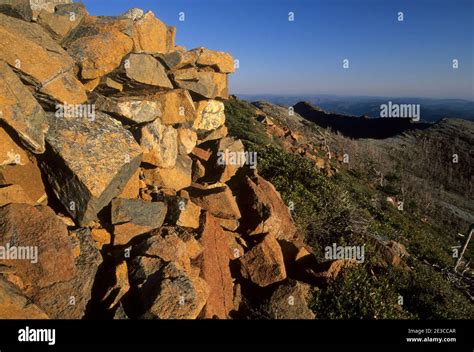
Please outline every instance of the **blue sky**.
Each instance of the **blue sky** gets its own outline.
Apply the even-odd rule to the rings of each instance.
[[[83,0],[91,15],[117,15],[132,7],[138,7],[153,11],[157,17],[166,23],[177,27],[176,43],[189,49],[200,46],[231,53],[240,61],[240,68],[230,78],[230,93],[251,94],[319,94],[429,97],[474,99],[473,45],[474,21],[473,0],[112,0]],[[400,11],[404,12],[404,22],[398,22],[396,14]],[[452,59],[459,59],[459,67],[456,71],[452,67]],[[349,59],[349,69],[342,69],[343,59]],[[287,21],[289,11],[294,12],[294,22]],[[185,22],[179,22],[179,12],[185,12]]]

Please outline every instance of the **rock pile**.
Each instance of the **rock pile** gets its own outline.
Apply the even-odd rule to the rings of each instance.
[[[244,317],[259,312],[273,318],[314,318],[307,305],[309,287],[291,276],[303,252],[307,255],[287,207],[274,187],[248,166],[243,156],[245,151],[242,142],[227,135],[223,100],[228,98],[227,75],[235,71],[232,55],[203,48],[188,50],[175,45],[175,28],[165,25],[151,12],[134,9],[118,17],[91,17],[82,4],[65,1],[1,1],[0,5],[0,123],[0,318],[85,318],[92,317],[180,319]]]

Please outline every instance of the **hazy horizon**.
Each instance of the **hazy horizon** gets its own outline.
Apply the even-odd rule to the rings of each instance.
[[[189,48],[204,46],[215,50],[231,52],[241,65],[230,79],[230,94],[316,95],[323,94],[348,96],[420,97],[442,99],[463,99],[474,101],[473,76],[473,6],[470,0],[445,1],[441,0],[387,0],[383,2],[375,0],[291,0],[244,0],[237,3],[227,0],[203,0],[198,2],[191,0],[117,0],[112,3],[105,0],[83,0],[91,15],[118,15],[133,7],[151,10],[164,22],[177,28],[176,42]],[[343,59],[349,59],[349,69],[343,69]],[[457,69],[451,68],[454,58],[460,63]],[[403,12],[404,22],[397,21],[399,11]],[[294,21],[289,21],[289,12],[294,13]],[[184,14],[184,21],[180,21],[179,14]]]

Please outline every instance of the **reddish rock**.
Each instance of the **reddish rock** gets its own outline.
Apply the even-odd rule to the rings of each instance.
[[[282,281],[286,278],[286,272],[283,255],[280,246],[272,233],[264,236],[264,240],[255,246],[243,256],[239,260],[241,265],[240,272],[243,277],[262,287],[265,287],[271,284]]]
[[[250,235],[265,233],[270,233],[280,240],[292,241],[297,240],[297,229],[294,224],[288,208],[283,201],[273,185],[255,173],[254,175],[247,176],[239,187],[239,204],[242,212],[245,216],[241,221]]]
[[[30,160],[26,158],[22,160],[23,165],[9,165],[0,167],[0,186],[3,186],[15,184],[23,188],[23,190],[27,190],[28,197],[35,203],[43,203],[47,198],[45,187],[40,170],[36,163],[36,159]]]
[[[72,279],[76,273],[74,263],[73,248],[69,239],[67,227],[50,208],[45,206],[35,207],[25,204],[11,204],[0,208],[0,246],[28,247],[31,259],[13,260],[0,260],[0,264],[14,268],[15,274],[20,277],[25,286],[25,292],[30,296],[38,294],[41,290],[46,289],[57,281],[63,282]]]
[[[233,284],[229,266],[229,257],[228,253],[229,249],[228,243],[226,235],[210,213],[205,214],[203,229],[200,240],[203,249],[201,265],[201,276],[209,286],[210,290],[209,296],[205,307],[203,313],[204,318],[211,318],[216,317],[222,319],[229,318],[229,313],[233,308]]]
[[[220,218],[237,220],[241,218],[241,214],[231,190],[226,184],[216,184],[217,187],[209,188],[195,184],[189,191],[191,199],[194,203],[207,210],[213,215]]]

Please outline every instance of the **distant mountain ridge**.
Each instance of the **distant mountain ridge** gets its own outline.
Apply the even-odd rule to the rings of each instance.
[[[365,138],[382,139],[395,136],[410,130],[415,130],[424,129],[430,126],[430,123],[415,123],[407,118],[369,118],[362,116],[361,117],[328,113],[319,107],[315,106],[308,102],[299,102],[293,106],[295,112],[307,120],[315,123],[319,126],[325,128],[330,128],[335,132],[341,133],[345,136],[353,138]]]
[[[370,117],[376,118],[380,116],[380,105],[385,104],[389,101],[399,104],[420,104],[421,112],[421,120],[427,122],[434,122],[446,117],[451,118],[459,118],[474,121],[474,101],[459,99],[438,99],[414,97],[386,97],[352,96],[320,95],[279,95],[263,94],[257,95],[235,94],[240,98],[249,101],[265,100],[275,104],[286,106],[291,106],[301,101],[306,101],[312,104],[319,106],[326,111],[338,114],[360,116],[366,115]]]

